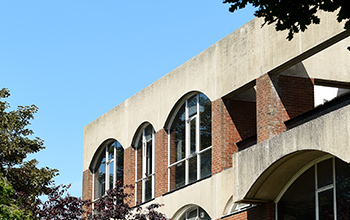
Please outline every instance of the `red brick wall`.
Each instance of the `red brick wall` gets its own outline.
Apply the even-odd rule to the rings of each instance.
[[[168,162],[168,136],[165,130],[163,129],[155,133],[155,162],[155,180],[156,178],[155,185],[155,197],[159,197],[160,196],[168,191],[168,168],[167,170]]]
[[[134,186],[135,184],[135,150],[131,147],[127,147],[129,148],[124,149],[124,185],[130,185]],[[131,197],[127,199],[129,200],[130,198],[130,204],[131,206],[135,205],[135,200],[134,196]],[[133,189],[127,188],[125,192],[131,194],[135,194],[135,190]]]
[[[302,113],[312,109],[314,104],[313,80],[307,78],[288,76],[277,76],[273,81],[267,73],[256,80],[257,108],[257,138],[259,143],[283,132],[286,128],[284,122],[285,121]]]
[[[93,197],[92,195],[93,191],[92,186],[93,188],[93,175],[89,169],[88,169],[83,172],[83,193],[82,197],[84,200],[88,200],[88,199],[92,201]]]
[[[232,154],[237,152],[237,148],[236,143],[247,137],[253,136],[256,132],[256,111],[255,102],[252,102],[240,100],[227,100],[219,99],[212,102],[212,173],[213,174],[220,172],[226,168],[232,167]]]
[[[247,211],[236,213],[238,214],[227,216],[229,217],[222,218],[220,219],[229,220],[275,220],[275,204],[272,202],[268,202],[270,203],[261,204],[256,206],[256,207],[249,209]]]
[[[301,114],[314,108],[314,83],[313,79],[307,78],[280,75],[278,79],[278,92],[282,102],[290,119]]]
[[[231,99],[225,99],[224,102],[225,105],[231,118],[240,137],[235,139],[234,142],[239,142],[237,141],[243,140],[250,137],[254,135],[256,135],[256,102],[252,101],[239,100]]]

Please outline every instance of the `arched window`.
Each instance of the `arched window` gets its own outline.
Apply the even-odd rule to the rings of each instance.
[[[169,175],[170,179],[169,190],[172,190],[188,184],[205,177],[211,175],[211,102],[204,94],[196,94],[187,99],[179,109],[175,117],[168,133],[169,135],[169,146],[170,150],[169,165]]]
[[[212,219],[210,217],[205,210],[200,207],[196,206],[191,208],[190,208],[185,211],[178,219],[179,220],[208,220]]]
[[[154,128],[150,125],[149,125],[143,129],[139,136],[136,148],[136,173],[136,180],[135,184],[136,190],[135,195],[136,202],[145,202],[153,198],[154,198],[155,186],[155,156],[154,158],[155,147]]]
[[[118,141],[109,141],[104,145],[102,150],[100,154],[94,170],[94,200],[102,196],[110,189],[114,188],[117,180],[123,181],[124,169],[124,150]]]
[[[337,220],[346,219],[350,216],[350,165],[336,158],[330,158],[314,164],[299,176],[289,187],[278,202],[278,219],[295,219],[306,220],[313,219],[320,220],[339,219]]]

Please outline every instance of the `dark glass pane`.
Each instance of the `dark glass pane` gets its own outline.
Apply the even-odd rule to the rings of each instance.
[[[98,174],[98,197],[100,197],[105,194],[105,189],[106,173],[106,160],[104,156],[99,167]],[[103,150],[103,156],[105,152]]]
[[[143,148],[144,147],[139,147],[136,153],[137,153],[137,180],[140,180],[142,177],[142,171],[143,173],[142,168],[143,164],[142,162],[143,156],[142,158],[143,154]],[[142,146],[142,142],[141,141],[141,146]]]
[[[175,148],[176,160],[177,161],[183,159],[185,156],[185,109],[184,104],[180,109],[174,120],[172,127],[172,131],[176,132],[174,133],[175,136],[171,143],[174,143],[174,146],[170,146]]]
[[[113,159],[114,159],[114,154],[115,142],[114,142],[109,145],[107,151],[108,149],[108,161],[109,161]]]
[[[153,178],[149,177],[143,181],[145,181],[145,201],[147,201],[151,199],[152,199],[152,179]]]
[[[317,164],[317,176],[318,188],[320,188],[329,185],[333,183],[333,159],[328,159]]]
[[[319,205],[319,220],[333,220],[334,218],[334,211],[333,206],[334,208],[333,199],[333,189],[330,189],[319,193],[318,195]]]
[[[189,159],[189,183],[191,183],[197,180],[197,157],[195,156]]]
[[[203,178],[207,176],[211,175],[211,163],[212,165],[211,156],[211,149],[204,152],[200,155],[201,159],[200,177]]]
[[[109,189],[112,189],[113,188],[114,180],[113,181],[114,173],[114,161],[110,163],[109,166]]]
[[[185,185],[185,163],[180,163],[174,166],[175,170],[175,188],[181,187],[181,186]]]
[[[187,215],[187,219],[192,219],[190,220],[194,219],[192,220],[196,219],[197,215],[197,207],[196,209],[189,211],[188,211]]]
[[[146,151],[147,149],[146,156],[146,175],[150,175],[152,172],[152,141],[148,141],[150,142],[147,142]]]
[[[211,102],[205,95],[201,94],[199,95],[200,113],[200,150],[202,150],[212,145],[211,140],[212,125],[211,118]]]
[[[336,184],[337,212],[337,220],[348,220],[350,215],[350,165],[336,158]]]
[[[124,150],[122,146],[117,141],[116,156],[116,176],[118,182],[120,179],[123,184],[124,170]]]
[[[314,167],[311,167],[298,178],[289,188],[284,194],[278,204],[278,219],[291,219],[306,220],[310,220],[315,219],[315,174]]]
[[[192,154],[196,152],[196,120],[195,118],[191,120],[190,125],[190,154]]]
[[[187,103],[188,101],[188,104],[187,105],[189,113],[189,117],[191,117],[197,113],[197,95],[195,95],[188,99]]]
[[[211,220],[210,216],[209,216],[205,210],[201,208],[199,208],[199,219],[202,220]]]
[[[152,130],[153,130],[151,125],[150,125],[146,127],[145,130],[145,138],[147,142],[149,140],[152,139]]]

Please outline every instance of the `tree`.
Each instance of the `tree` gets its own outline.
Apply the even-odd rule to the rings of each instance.
[[[4,100],[10,96],[10,91],[4,88],[0,90],[0,173],[2,184],[5,187],[0,188],[1,192],[5,197],[0,202],[3,207],[9,207],[7,203],[11,202],[10,204],[12,208],[17,207],[17,209],[6,209],[14,211],[11,213],[15,214],[16,210],[25,210],[28,216],[33,215],[32,211],[40,196],[48,193],[54,177],[58,175],[58,171],[47,167],[41,168],[37,167],[38,161],[34,159],[25,162],[26,157],[30,154],[38,152],[44,148],[43,141],[39,138],[29,138],[35,133],[28,127],[38,109],[35,105],[27,106],[20,106],[15,110],[9,110],[10,106],[8,102]]]
[[[130,201],[128,200],[132,195],[125,192],[124,188],[133,188],[130,184],[124,187],[121,181],[117,181],[116,187],[107,191],[106,195],[98,199],[93,205],[92,213],[90,213],[86,220],[102,220],[119,219],[142,220],[166,220],[165,216],[159,212],[155,210],[161,206],[161,205],[155,203],[149,204],[144,210],[141,206],[134,207],[130,207],[129,204]]]
[[[70,220],[85,219],[84,215],[86,211],[85,209],[91,204],[89,200],[83,200],[80,198],[72,196],[67,192],[71,185],[60,185],[51,187],[48,193],[48,199],[43,203],[40,199],[36,204],[34,210],[35,215],[35,219],[48,220],[72,219]]]
[[[293,39],[294,34],[300,31],[304,32],[311,23],[318,24],[320,23],[320,18],[315,14],[319,10],[329,12],[333,12],[339,9],[337,16],[337,21],[340,22],[344,20],[346,21],[343,29],[350,30],[350,5],[348,0],[262,0],[224,0],[224,3],[230,4],[229,12],[233,12],[239,9],[246,7],[248,3],[257,8],[254,14],[255,16],[264,18],[264,24],[270,24],[275,23],[275,27],[277,31],[285,30],[289,30],[287,38],[289,40]]]
[[[121,182],[117,182],[117,187],[108,191],[107,194],[99,199],[92,205],[91,201],[85,200],[72,196],[67,193],[70,185],[64,185],[54,186],[53,178],[58,175],[58,170],[47,167],[41,168],[37,167],[38,161],[34,159],[25,161],[28,154],[37,153],[44,148],[43,141],[39,138],[29,138],[35,133],[28,127],[38,109],[35,105],[27,106],[20,106],[15,110],[9,110],[10,106],[8,102],[3,100],[9,97],[10,93],[8,89],[1,89],[0,92],[0,219],[14,220],[18,219],[31,220],[35,219],[46,220],[75,219],[109,219],[113,218],[118,219],[135,219],[146,220],[165,219],[164,215],[154,210],[161,206],[157,204],[151,204],[144,210],[140,207],[130,207],[126,201],[131,195],[124,192],[124,188]],[[46,194],[48,200],[42,201],[39,197]]]

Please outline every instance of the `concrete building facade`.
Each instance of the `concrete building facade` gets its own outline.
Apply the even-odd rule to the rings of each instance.
[[[310,27],[306,32],[295,35],[292,41],[286,40],[287,32],[276,32],[273,26],[262,26],[262,20],[256,18],[240,28],[86,126],[84,130],[83,181],[83,198],[95,200],[101,196],[119,180],[135,186],[130,205],[145,205],[155,202],[165,205],[159,209],[170,219],[322,219],[347,219],[343,216],[350,216],[350,147],[350,51],[346,49],[350,44],[350,31],[343,31],[343,24],[338,24],[333,13],[320,14],[321,24]]]

